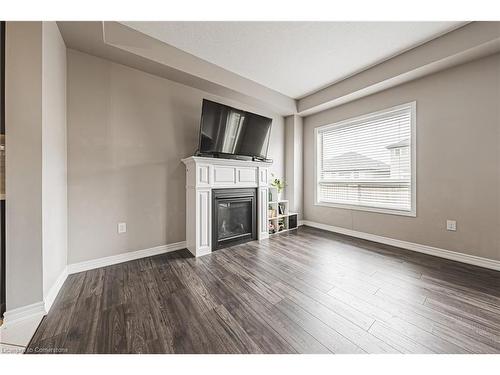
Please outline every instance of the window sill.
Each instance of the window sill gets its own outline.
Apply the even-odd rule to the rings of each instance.
[[[377,213],[388,214],[401,216],[416,217],[416,211],[414,208],[410,211],[399,210],[383,208],[372,207],[355,205],[342,204],[325,202],[315,202],[313,205],[318,206],[343,209],[353,210]]]

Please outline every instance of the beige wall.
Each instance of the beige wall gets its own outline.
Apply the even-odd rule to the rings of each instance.
[[[6,32],[6,162],[6,290],[7,310],[42,301],[42,167],[42,78],[42,22],[7,22]]]
[[[156,76],[69,49],[67,54],[68,82],[68,179],[69,243],[68,264],[185,240],[185,169],[180,159],[193,154],[197,147],[202,98],[208,98],[274,117],[269,156],[275,160],[273,168],[277,175],[284,176],[284,119],[257,108],[251,108]],[[127,234],[117,235],[117,222],[127,222]]]
[[[66,153],[67,149],[66,140],[66,47],[55,22],[43,22],[43,37],[42,46],[43,50],[42,79],[42,111],[43,115],[42,130],[42,198],[43,262],[43,293],[45,298],[57,279],[66,267],[67,255],[67,175],[66,170],[67,160]]]
[[[500,54],[492,56],[456,67],[305,118],[304,123],[304,199],[305,219],[316,222],[355,230],[483,257],[500,260],[500,102]],[[313,177],[313,131],[316,127],[415,100],[417,101],[417,218],[323,207],[313,205],[314,182]],[[446,230],[446,219],[457,219],[457,232],[451,232]]]

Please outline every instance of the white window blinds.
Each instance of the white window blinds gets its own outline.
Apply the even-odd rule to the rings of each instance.
[[[410,213],[414,212],[414,179],[412,161],[415,103],[411,103],[335,124],[317,128],[316,133],[317,167],[316,180],[316,200],[319,204],[324,203],[355,208],[396,211]]]

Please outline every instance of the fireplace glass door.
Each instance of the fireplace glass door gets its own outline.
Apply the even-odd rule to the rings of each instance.
[[[256,194],[255,189],[220,189],[213,191],[213,242],[215,249],[224,247],[256,239]]]
[[[247,199],[240,199],[242,200],[219,201],[217,205],[218,215],[218,219],[217,226],[219,240],[232,239],[251,234],[252,232],[252,201]]]

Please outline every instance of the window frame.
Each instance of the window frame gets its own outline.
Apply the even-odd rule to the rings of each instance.
[[[417,213],[416,208],[416,183],[417,179],[416,170],[416,101],[406,103],[388,108],[339,121],[334,123],[321,126],[314,128],[314,178],[313,182],[314,186],[313,203],[314,206],[319,206],[353,210],[405,216],[416,217]],[[320,186],[318,178],[320,174],[320,165],[321,151],[318,142],[319,133],[327,130],[376,117],[386,113],[401,110],[410,106],[411,116],[410,131],[411,136],[410,149],[411,163],[410,167],[411,171],[411,181],[410,185],[411,197],[411,210],[402,210],[387,208],[374,207],[351,204],[345,204],[319,201],[319,188]]]

